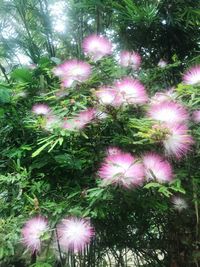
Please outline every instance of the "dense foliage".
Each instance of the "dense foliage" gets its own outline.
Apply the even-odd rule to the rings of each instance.
[[[186,84],[183,80],[183,72],[199,63],[198,49],[199,43],[200,5],[198,1],[183,0],[163,1],[136,1],[128,0],[116,1],[110,0],[92,1],[88,0],[70,1],[2,0],[0,7],[1,16],[0,25],[2,30],[0,36],[1,79],[0,88],[1,159],[0,194],[0,266],[112,266],[111,262],[117,266],[182,266],[198,266],[200,260],[199,243],[199,224],[200,174],[199,165],[200,123],[194,120],[193,112],[200,109],[200,84]],[[157,180],[146,180],[138,186],[124,188],[121,184],[103,183],[99,172],[109,147],[116,147],[139,158],[149,151],[158,153],[166,158],[173,168],[174,178],[164,183]],[[147,115],[155,92],[165,92],[173,86],[173,92],[169,99],[178,103],[186,108],[189,115],[187,134],[192,136],[194,141],[185,155],[178,159],[173,155],[167,155],[165,150],[158,140],[162,140],[163,132],[156,130],[155,121]],[[89,219],[95,230],[95,235],[82,252],[78,253],[71,251],[63,253],[55,243],[55,227],[62,219],[70,216]],[[141,104],[103,105],[99,100],[96,92],[103,86],[111,86],[126,76],[139,80],[145,87],[149,100]],[[39,215],[48,218],[50,231],[42,237],[42,248],[40,253],[33,253],[23,246],[21,230],[29,219]],[[79,82],[65,89],[55,71],[63,61],[76,58],[91,65],[91,75],[83,82]],[[82,44],[85,37],[93,33],[102,34],[110,39],[113,44],[112,54],[107,55],[96,61],[83,53]],[[142,65],[138,68],[124,67],[118,63],[120,50],[136,51],[142,56]],[[89,108],[94,108],[98,111],[88,124],[78,128],[61,127],[70,120]],[[66,14],[67,33],[55,32],[54,21],[51,11],[59,2]],[[33,106],[43,103],[51,109],[51,115],[36,115]],[[19,51],[30,57],[30,65],[22,65],[17,59]],[[174,202],[174,197],[181,199],[181,203]],[[158,64],[160,59],[167,63],[163,65]]]

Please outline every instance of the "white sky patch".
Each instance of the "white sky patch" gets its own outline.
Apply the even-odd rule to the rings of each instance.
[[[119,57],[118,45],[113,41],[117,33],[113,30],[108,29],[104,32],[106,33],[106,37],[112,42],[112,45],[113,55],[116,61],[119,61],[120,55]]]
[[[16,32],[12,24],[12,19],[11,22],[4,27],[2,28],[1,33],[4,39],[9,39],[13,37],[15,38],[16,36]]]
[[[19,60],[22,65],[30,64],[31,60],[29,57],[19,52],[18,54],[17,52],[17,60]]]
[[[96,21],[92,18],[90,18],[87,22],[88,25],[91,25]]]
[[[57,1],[53,4],[49,5],[49,11],[52,18],[52,21],[53,29],[55,32],[64,33],[66,30],[67,18],[66,14],[66,10],[67,6],[65,1]]]

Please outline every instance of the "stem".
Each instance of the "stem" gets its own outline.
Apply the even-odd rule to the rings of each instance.
[[[35,250],[31,256],[31,265],[36,263],[37,257],[36,251]]]
[[[61,251],[58,237],[57,229],[55,228],[56,235],[56,239],[58,247],[59,255],[60,259],[61,267],[64,267],[63,262]]]
[[[3,75],[5,78],[8,84],[10,84],[9,80],[4,67],[1,65],[1,62],[0,65],[0,70],[2,71]]]
[[[197,243],[198,245],[199,229],[199,210],[197,198],[197,190],[196,185],[194,179],[193,180],[193,192],[194,206],[196,218],[196,229],[195,227],[196,234],[195,232],[196,236],[196,248],[198,251],[198,247]],[[198,261],[196,259],[195,261],[196,267],[199,267]]]

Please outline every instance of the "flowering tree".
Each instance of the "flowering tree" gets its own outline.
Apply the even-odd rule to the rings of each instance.
[[[176,87],[153,94],[142,81],[148,71],[142,69],[141,58],[136,52],[121,52],[119,61],[109,56],[112,46],[109,40],[102,36],[92,35],[83,41],[83,50],[89,58],[89,62],[73,59],[68,60],[58,66],[43,69],[44,73],[51,82],[52,89],[48,91],[39,89],[40,95],[38,95],[37,81],[33,75],[37,75],[37,68],[26,72],[30,74],[29,88],[33,91],[27,91],[27,82],[20,84],[24,94],[19,93],[16,86],[13,99],[22,109],[27,99],[27,95],[33,95],[33,100],[26,103],[27,113],[22,122],[27,136],[31,130],[31,137],[19,151],[25,150],[26,156],[17,161],[19,172],[26,172],[18,178],[12,173],[9,184],[16,183],[23,200],[23,214],[18,221],[18,228],[21,224],[21,242],[30,253],[32,263],[42,260],[43,254],[52,251],[55,256],[44,258],[50,262],[57,257],[62,266],[67,264],[68,255],[78,264],[91,264],[99,258],[95,253],[91,259],[91,249],[103,252],[100,261],[105,253],[112,254],[115,247],[117,262],[123,266],[124,260],[121,253],[125,250],[135,251],[133,257],[145,264],[149,261],[159,266],[174,262],[190,261],[190,256],[186,254],[187,246],[170,234],[170,229],[178,226],[177,218],[186,215],[189,205],[193,209],[190,218],[196,213],[196,230],[190,239],[195,249],[198,236],[198,210],[196,168],[191,174],[191,160],[199,156],[194,150],[198,143],[198,136],[195,128],[199,121],[198,98],[192,95],[198,94],[198,86],[200,79],[200,66],[195,66],[185,72],[182,82]],[[177,247],[181,250],[181,254],[176,253]],[[32,152],[37,143],[38,148]],[[189,197],[190,191],[194,196]]]
[[[2,138],[1,142],[2,154],[2,175],[0,175],[2,212],[0,239],[4,245],[0,250],[0,258],[3,264],[24,264],[31,266],[111,266],[113,257],[117,266],[125,266],[129,263],[138,266],[198,266],[199,256],[198,248],[199,240],[199,124],[200,120],[199,101],[200,67],[198,63],[192,63],[181,72],[181,62],[174,58],[172,64],[161,58],[157,60],[157,65],[149,68],[150,63],[144,63],[148,53],[143,53],[138,47],[137,51],[116,49],[108,38],[100,34],[92,34],[84,38],[81,45],[83,54],[79,58],[71,57],[64,60],[41,58],[35,66],[13,70],[9,78],[10,85],[2,84],[3,92],[0,96],[2,106],[1,113]],[[123,1],[122,5],[115,5],[116,12],[121,12],[129,1]],[[173,78],[174,72],[177,77]]]

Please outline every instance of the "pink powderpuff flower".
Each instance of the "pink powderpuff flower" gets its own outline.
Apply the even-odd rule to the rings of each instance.
[[[52,115],[45,117],[45,119],[44,126],[43,126],[45,130],[52,132],[55,128],[59,128],[61,125],[60,118],[58,118],[58,117],[54,115]]]
[[[94,235],[94,228],[93,228],[88,220],[81,218],[70,217],[70,218],[63,219],[60,224],[56,227],[57,229],[57,237],[61,250],[66,252],[69,251],[78,252],[83,250],[85,246],[89,244],[91,240]]]
[[[182,198],[177,196],[173,196],[175,197],[172,197],[172,204],[173,202],[174,209],[178,210],[179,212],[183,211],[183,210],[188,208],[188,205],[186,201],[184,201],[186,200]]]
[[[65,87],[71,87],[74,82],[82,82],[86,81],[91,73],[91,66],[87,63],[82,61],[74,60],[69,60],[54,68],[54,74],[60,77],[62,81],[62,85]]]
[[[158,66],[162,68],[163,68],[167,66],[167,62],[165,60],[161,59],[158,63]]]
[[[48,105],[44,104],[35,104],[32,108],[32,112],[36,114],[37,115],[46,115],[50,113],[50,109]]]
[[[138,69],[140,67],[141,63],[141,56],[136,52],[122,51],[120,54],[120,63],[123,67],[127,67],[130,66],[134,69]]]
[[[122,67],[126,67],[130,66],[130,59],[131,53],[128,51],[122,51],[120,54],[120,65],[124,66]]]
[[[143,104],[147,102],[148,98],[146,93],[145,88],[142,83],[138,80],[131,78],[127,77],[119,81],[115,84],[115,87],[119,92],[122,96],[123,100],[125,104]]]
[[[97,112],[97,110],[93,108],[89,108],[83,111],[82,111],[73,118],[71,119],[66,119],[64,123],[63,124],[63,128],[69,130],[73,131],[75,130],[79,130],[83,128],[94,119],[95,119]]]
[[[157,92],[150,100],[151,104],[159,103],[167,101],[174,101],[176,99],[177,95],[175,91],[174,92],[174,88],[171,88],[171,89],[164,91]]]
[[[41,238],[48,229],[48,222],[44,217],[40,216],[28,220],[22,229],[22,243],[30,250],[34,253],[35,252],[39,252],[41,249]]]
[[[172,168],[169,162],[161,156],[155,153],[146,153],[143,157],[143,162],[145,169],[146,180],[156,180],[161,183],[165,182],[169,182],[173,179],[173,175]]]
[[[110,41],[106,38],[105,37],[93,34],[87,37],[83,40],[83,45],[82,43],[83,49],[85,54],[89,56],[95,61],[99,60],[106,55],[108,55],[112,53],[112,45]]]
[[[95,94],[99,101],[102,105],[110,105],[116,107],[120,106],[121,105],[123,100],[121,96],[119,94],[116,89],[111,88],[107,87],[103,87],[101,88],[95,92]]]
[[[79,129],[80,128],[80,124],[78,120],[77,122],[76,120],[72,118],[73,119],[69,119],[65,118],[63,124],[62,123],[62,128],[63,128],[70,131],[75,131]]]
[[[111,184],[121,185],[122,186],[126,188],[129,188],[141,185],[143,183],[144,179],[144,168],[142,163],[136,158],[129,153],[125,153],[121,151],[118,152],[120,153],[110,155],[110,154],[106,157],[100,168],[98,172],[99,177],[103,180],[106,185]]]
[[[198,123],[199,121],[200,123],[200,110],[195,110],[197,111],[194,111],[192,115],[193,121]]]
[[[178,159],[187,154],[191,149],[191,145],[194,144],[193,138],[188,134],[188,130],[187,126],[183,124],[179,124],[175,123],[176,124],[166,124],[161,126],[166,129],[167,129],[168,132],[162,142],[166,152],[168,156],[174,156]]]
[[[77,80],[70,78],[68,79],[64,79],[62,82],[61,87],[65,88],[69,88],[74,86],[76,83],[75,83]]]
[[[152,119],[164,122],[171,123],[175,123],[182,122],[188,120],[188,114],[186,110],[183,106],[178,103],[171,101],[167,101],[163,102],[157,103],[151,105],[148,112],[148,116]]]
[[[96,116],[97,110],[93,108],[89,108],[85,110],[80,112],[76,117],[76,120],[80,122],[80,124],[81,128],[82,128],[93,120]]]
[[[200,65],[196,65],[198,66],[191,67],[183,76],[183,81],[185,84],[192,85],[200,84]]]
[[[114,155],[122,153],[121,152],[121,150],[117,147],[109,147],[106,152],[107,152],[107,155]]]
[[[27,68],[33,70],[37,68],[37,65],[33,63],[31,64],[26,65]]]

